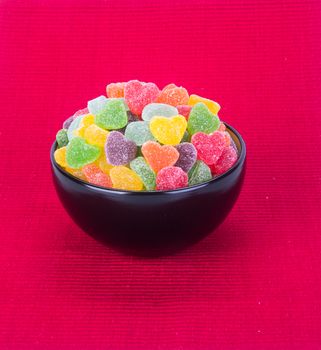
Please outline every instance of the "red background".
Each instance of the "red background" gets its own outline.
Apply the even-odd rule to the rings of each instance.
[[[317,1],[243,1],[167,0],[160,3],[128,1],[58,1],[1,1],[0,6],[0,87],[1,109],[0,148],[1,154],[0,335],[0,349],[120,349],[135,348],[158,349],[232,349],[243,348],[278,349],[321,348],[321,291],[320,266],[321,222],[320,217],[321,191],[320,158],[321,136],[320,94],[321,76],[321,3]],[[213,98],[222,105],[221,118],[236,127],[246,139],[248,150],[248,170],[243,190],[237,204],[224,224],[213,234],[192,248],[174,256],[150,260],[124,256],[97,243],[81,231],[68,217],[58,200],[51,181],[49,161],[49,148],[64,119],[86,105],[86,101],[104,93],[106,83],[136,79],[155,82],[161,87],[170,82],[184,85],[189,91]]]

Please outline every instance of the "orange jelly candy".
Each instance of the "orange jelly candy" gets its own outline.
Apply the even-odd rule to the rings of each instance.
[[[165,86],[158,97],[157,102],[171,105],[175,107],[179,105],[187,105],[189,100],[189,96],[188,92],[185,88],[176,86],[175,84],[170,84],[166,86]]]
[[[112,183],[110,177],[100,169],[97,165],[92,163],[92,164],[85,165],[82,169],[82,171],[86,178],[88,182],[97,185],[104,187],[108,187],[110,188],[112,187]]]
[[[124,87],[125,83],[121,82],[117,83],[111,83],[107,85],[106,90],[107,96],[110,98],[120,98],[124,97]]]

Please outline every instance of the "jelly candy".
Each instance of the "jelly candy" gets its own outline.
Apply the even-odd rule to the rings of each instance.
[[[158,116],[169,117],[175,116],[179,114],[177,109],[174,107],[170,105],[161,103],[151,103],[147,105],[143,108],[142,115],[142,119],[146,121],[150,121],[154,116]]]
[[[137,115],[141,115],[143,110],[145,106],[157,100],[157,98],[160,92],[157,86],[153,83],[144,83],[137,80],[131,80],[125,84],[124,91],[125,102],[126,102],[131,112]]]
[[[148,190],[154,190],[156,185],[156,175],[147,163],[143,157],[137,157],[137,158],[130,162],[130,168],[137,173],[140,177],[147,191]]]
[[[84,116],[85,115],[79,115],[73,120],[69,127],[67,131],[68,140],[70,141],[75,137],[74,132],[77,128],[78,130],[81,121]]]
[[[187,91],[185,88],[176,86],[175,84],[168,84],[168,85],[164,87],[157,99],[157,102],[162,103],[168,104],[174,106],[183,105],[188,104],[189,96]]]
[[[67,172],[76,177],[84,181],[88,181],[87,180],[81,169],[77,169],[69,168],[68,165],[65,169]]]
[[[63,122],[63,127],[62,125],[63,129],[69,130],[68,129],[69,127],[75,118],[76,117],[72,116],[68,118]]]
[[[200,96],[193,94],[191,95],[190,96],[188,102],[189,105],[193,106],[200,102],[204,103],[213,114],[216,115],[220,109],[220,105],[216,102]]]
[[[107,162],[105,152],[103,152],[99,158],[95,162],[98,166],[104,173],[109,174],[111,169],[115,167]]]
[[[179,153],[179,157],[176,163],[175,164],[176,167],[180,167],[183,171],[187,173],[193,166],[196,161],[197,157],[197,153],[196,149],[192,143],[184,142],[174,147],[177,149]]]
[[[91,114],[88,114],[83,116],[79,124],[79,127],[75,130],[73,131],[73,135],[75,136],[84,137],[85,129],[86,131],[87,127],[95,123],[94,122],[95,117]]]
[[[87,144],[85,140],[79,137],[74,137],[69,143],[66,149],[66,157],[67,165],[71,168],[78,169],[86,165],[95,161],[99,157],[101,152],[99,148],[95,146]]]
[[[117,131],[113,131],[109,133],[105,147],[106,157],[109,164],[116,166],[129,164],[136,156],[137,151],[137,147],[135,142],[126,139],[123,134]]]
[[[118,83],[111,83],[107,85],[106,89],[106,93],[109,98],[120,98],[124,97],[124,88],[125,84],[124,82],[120,82]]]
[[[186,130],[181,141],[182,143],[185,142],[190,142],[191,138],[191,137],[187,130]]]
[[[197,103],[192,109],[189,116],[188,123],[187,127],[190,134],[192,135],[198,132],[202,132],[208,134],[213,132],[218,129],[220,122],[218,117],[212,113],[204,103]]]
[[[185,187],[188,185],[188,175],[179,167],[173,166],[169,166],[160,170],[157,175],[156,182],[156,189],[162,191],[172,190],[180,188]]]
[[[117,99],[110,99],[106,104],[104,108],[96,115],[95,119],[95,123],[100,127],[105,129],[110,130],[120,129],[127,125],[128,119],[126,110],[124,105],[122,101]]]
[[[65,129],[60,129],[56,135],[56,140],[59,148],[67,145],[69,141],[68,138],[67,134],[67,130]]]
[[[232,167],[237,160],[238,156],[236,151],[233,146],[229,146],[224,149],[221,155],[221,156],[216,163],[210,166],[211,170],[214,175],[220,175],[224,173]]]
[[[211,170],[203,161],[197,160],[195,164],[189,172],[188,175],[189,180],[188,181],[189,186],[197,185],[198,184],[211,180],[212,178]]]
[[[87,107],[82,109],[81,109],[75,112],[73,116],[75,119],[77,116],[89,114],[90,113]]]
[[[231,137],[229,133],[225,131],[224,133],[223,131],[224,139],[225,137],[225,142],[227,147],[231,145]]]
[[[92,124],[86,128],[84,132],[84,138],[88,144],[94,145],[100,147],[104,147],[107,139],[108,133],[109,132],[99,127],[95,124]]]
[[[185,117],[178,115],[177,116],[166,118],[168,117],[154,116],[150,122],[150,130],[153,135],[160,143],[170,145],[177,145],[181,140],[186,130],[187,123]]]
[[[187,120],[188,120],[190,112],[192,108],[192,106],[188,105],[179,105],[175,108],[177,108],[179,114],[184,116],[186,119]]]
[[[143,188],[143,183],[140,177],[132,170],[124,166],[114,166],[110,171],[110,175],[113,185],[114,188],[123,190],[134,191],[141,191]]]
[[[165,167],[170,166],[175,164],[179,157],[179,152],[173,146],[167,145],[162,146],[158,143],[153,141],[149,141],[144,143],[141,150],[143,155],[150,166],[156,173]]]
[[[219,125],[218,131],[223,131],[221,132],[226,131],[226,127],[224,123],[222,122],[220,122],[220,127]]]
[[[89,101],[88,100],[87,107],[88,109],[90,114],[96,115],[103,110],[108,100],[106,96],[105,96],[102,95],[98,97]]]
[[[67,166],[66,157],[66,146],[64,146],[58,149],[54,152],[54,158],[57,164],[61,166],[61,167],[65,167]]]
[[[226,146],[224,134],[217,131],[210,135],[200,132],[193,135],[191,140],[196,149],[198,153],[198,158],[203,161],[208,165],[216,163],[222,154],[223,151]]]
[[[110,177],[105,173],[95,164],[87,164],[89,165],[85,165],[82,169],[82,171],[86,178],[88,182],[97,185],[104,187],[108,187],[110,188],[112,187],[112,183]]]
[[[127,125],[127,127],[125,131],[125,137],[129,140],[131,140],[135,142],[137,146],[142,146],[145,142],[150,141],[155,141],[155,139],[151,132],[149,127],[149,123],[144,121],[137,121],[131,123]]]

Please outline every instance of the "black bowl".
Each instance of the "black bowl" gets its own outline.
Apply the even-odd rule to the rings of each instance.
[[[169,191],[161,191],[139,192],[108,189],[93,185],[76,178],[62,169],[55,161],[53,155],[57,146],[55,142],[51,149],[51,163],[54,183],[60,200],[71,217],[83,230],[98,240],[128,253],[149,256],[157,256],[172,253],[196,242],[210,233],[224,220],[234,204],[239,194],[243,181],[245,170],[246,149],[244,141],[238,132],[227,124],[227,129],[234,141],[239,152],[239,157],[237,162],[230,170],[218,177],[207,182],[187,188]]]

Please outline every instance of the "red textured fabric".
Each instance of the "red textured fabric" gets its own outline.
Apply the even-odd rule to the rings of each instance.
[[[321,349],[321,254],[320,186],[321,109],[320,105],[321,65],[321,1],[287,0],[258,1],[248,0],[215,2],[210,0],[149,2],[125,1],[4,1],[0,2],[0,70],[1,125],[0,134],[1,169],[0,304],[0,349],[7,349]],[[243,190],[237,204],[224,224],[205,240],[178,255],[156,259],[141,259],[122,255],[101,245],[82,232],[68,217],[58,200],[52,185],[49,162],[49,149],[57,130],[65,118],[86,105],[86,101],[104,93],[107,82],[124,81],[135,78],[156,83],[161,87],[171,82],[184,86],[191,92],[213,98],[222,105],[221,118],[236,127],[245,138],[248,148],[248,170]]]

